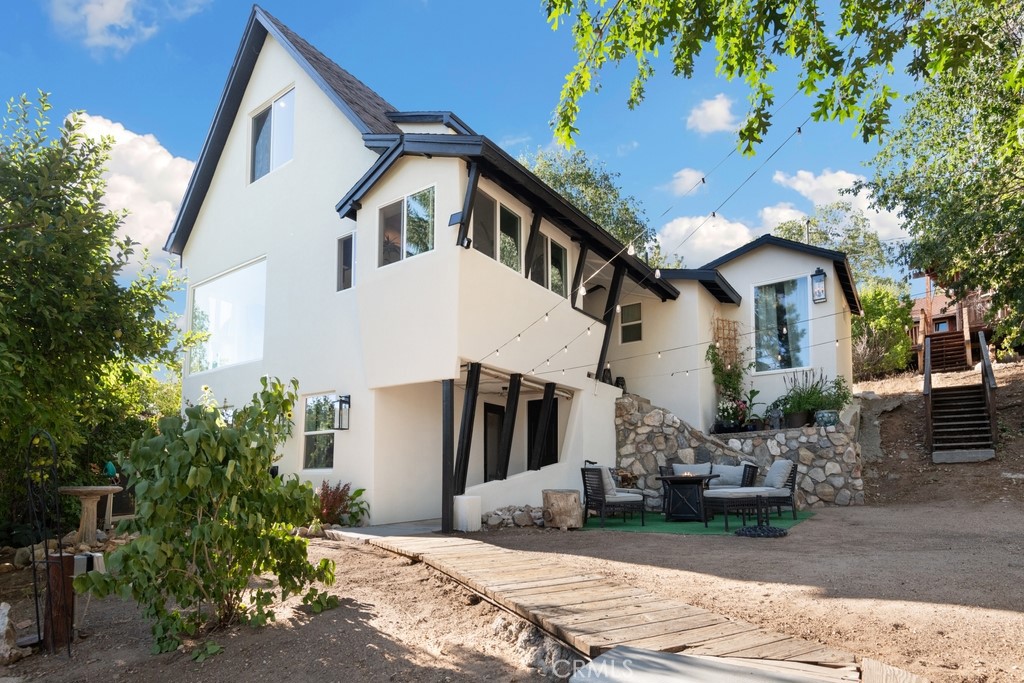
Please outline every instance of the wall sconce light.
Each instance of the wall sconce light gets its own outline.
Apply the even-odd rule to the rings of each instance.
[[[351,400],[350,395],[340,396],[336,403],[336,407],[334,415],[334,424],[331,429],[338,430],[348,430],[350,427],[350,408]]]
[[[827,296],[825,284],[826,280],[826,272],[819,266],[811,276],[812,294],[813,303],[822,303],[827,301]]]

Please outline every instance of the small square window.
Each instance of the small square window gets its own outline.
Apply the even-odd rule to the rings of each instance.
[[[434,188],[431,187],[381,208],[379,216],[380,242],[379,265],[384,266],[432,250],[434,246],[434,224],[435,202]]]
[[[334,464],[334,456],[335,434],[333,430],[335,406],[340,398],[335,394],[331,393],[305,397],[304,424],[304,469],[332,469]]]
[[[642,339],[641,303],[621,305],[620,322],[621,343],[629,343],[643,340]]]

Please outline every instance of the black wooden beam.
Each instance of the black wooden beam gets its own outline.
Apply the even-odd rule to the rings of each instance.
[[[618,305],[625,273],[625,267],[621,265],[616,265],[608,295],[607,306],[603,318],[605,326],[604,336],[596,371],[598,377],[601,377],[606,362],[611,339],[613,332],[616,309]]]
[[[459,231],[457,241],[457,246],[461,246],[468,249],[471,243],[468,237],[469,227],[472,213],[472,209],[478,184],[480,174],[478,162],[472,161],[469,165],[469,174],[466,193],[462,212],[458,215]],[[452,216],[453,221],[457,216]]]
[[[543,243],[540,232],[541,214],[537,209],[533,209],[533,217],[530,228],[526,250],[525,259],[526,263],[524,271],[526,279],[530,279],[534,258],[535,252]]]
[[[540,463],[546,444],[551,416],[555,402],[555,383],[545,383],[542,404],[533,445],[529,455],[528,470],[540,470]]]
[[[468,369],[459,437],[457,454],[454,469],[454,495],[463,495],[465,491],[469,462],[481,370],[481,363],[471,363]]]
[[[453,533],[454,503],[454,483],[453,479],[454,465],[454,380],[445,378],[442,382],[442,486],[441,529],[442,533]]]
[[[582,282],[584,267],[589,250],[585,243],[581,243],[579,256],[573,278],[571,293],[571,304],[574,309],[577,305],[578,290]]]
[[[496,479],[502,480],[507,479],[513,439],[522,380],[522,374],[516,373],[510,375],[506,405],[499,442]]]

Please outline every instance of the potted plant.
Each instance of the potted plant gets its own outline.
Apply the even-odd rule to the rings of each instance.
[[[852,393],[842,376],[829,381],[823,371],[807,370],[785,379],[787,390],[784,410],[786,425],[790,427],[799,427],[811,422],[816,412],[820,410],[841,410],[852,398]]]

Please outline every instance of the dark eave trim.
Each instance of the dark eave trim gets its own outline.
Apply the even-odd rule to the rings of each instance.
[[[838,251],[806,244],[768,234],[760,237],[702,266],[701,270],[716,269],[720,266],[763,246],[774,246],[803,253],[820,258],[832,261],[839,282],[851,312],[856,315],[862,315],[863,311],[856,288],[851,268],[845,253]]]
[[[397,124],[406,123],[441,123],[457,133],[464,135],[477,135],[474,131],[454,113],[449,111],[415,111],[411,112],[387,112],[388,119]]]
[[[662,269],[662,278],[668,280],[690,280],[700,282],[710,294],[716,298],[720,303],[740,304],[742,299],[740,295],[718,271],[713,269]]]
[[[397,141],[400,150],[385,164],[382,158],[345,196],[335,207],[341,216],[350,216],[353,208],[397,159],[401,155],[459,157],[468,161],[477,160],[481,163],[481,171],[513,194],[517,190],[531,200],[526,202],[571,236],[577,237],[599,257],[625,266],[633,280],[663,300],[676,299],[680,294],[675,287],[663,279],[655,277],[655,270],[634,256],[629,256],[622,244],[490,140],[483,136],[472,135],[424,134],[406,134],[402,135],[364,135],[365,144],[373,150],[390,149]]]
[[[359,200],[390,168],[402,155],[401,136],[391,136],[393,140],[392,145],[384,151],[374,163],[338,203],[335,208],[341,218],[350,218],[354,220],[359,207]]]

